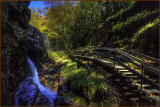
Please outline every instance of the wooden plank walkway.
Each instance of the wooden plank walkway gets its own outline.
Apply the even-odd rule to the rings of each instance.
[[[89,48],[87,49],[91,49],[104,50],[109,51],[109,50],[117,52],[127,57],[136,61],[140,63],[144,66],[150,69],[152,69],[157,72],[159,73],[159,67],[157,67],[153,65],[149,64],[146,62],[140,59],[136,58],[136,57],[125,52],[119,49],[115,48],[111,48],[99,47],[91,47],[93,48]]]
[[[149,101],[154,102],[156,106],[159,105],[159,80],[151,80],[149,76],[145,76],[145,77],[137,71],[133,69],[132,69],[121,62],[117,60],[113,60],[113,58],[105,57],[105,59],[99,58],[94,56],[93,58],[93,54],[93,53],[91,54],[92,56],[85,56],[85,53],[82,54],[84,55],[78,55],[70,54],[69,56],[73,58],[75,58],[79,60],[90,61],[94,62],[98,64],[100,64],[100,66],[106,66],[113,69],[113,73],[114,75],[118,75],[117,78],[118,79],[117,83],[122,85],[122,87],[127,86],[132,88],[127,90],[132,90],[133,93],[139,93],[136,95],[141,95],[139,96],[134,96],[130,95],[133,97],[138,97],[142,100],[145,101]],[[139,62],[145,66],[146,67],[153,70],[157,73],[156,74],[154,74],[159,76],[159,70],[151,65],[129,54],[117,49],[109,48],[99,48],[95,47],[97,48],[91,48],[94,49],[103,49],[111,51],[115,51],[115,50],[120,53],[127,57],[128,57]],[[94,53],[94,55],[100,56],[102,57],[106,55],[104,55],[96,54]],[[90,54],[89,53],[86,54],[88,55]]]

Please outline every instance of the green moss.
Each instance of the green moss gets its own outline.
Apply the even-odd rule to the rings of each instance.
[[[139,67],[132,63],[126,63],[124,64],[135,70],[139,72],[139,73],[143,72],[141,70],[141,67]],[[141,65],[141,64],[136,61],[133,61],[133,62],[138,64]]]
[[[49,53],[49,57],[55,61],[55,62],[59,62],[64,63],[71,62],[71,59],[69,59],[67,54],[64,53],[66,52],[60,51],[52,51]]]
[[[158,9],[157,9],[153,11],[152,12],[148,10],[143,10],[145,11],[140,12],[135,15],[128,18],[127,19],[125,22],[119,22],[115,25],[112,27],[112,30],[113,32],[123,30],[123,28],[132,22],[138,20],[148,17],[148,16],[157,12],[158,12]]]
[[[109,22],[110,20],[114,20],[116,17],[121,16],[124,12],[128,11],[133,8],[136,2],[135,1],[131,1],[131,3],[129,7],[125,9],[123,7],[117,14],[113,15],[112,15],[107,18],[106,18],[105,22]],[[101,28],[102,27],[104,23],[103,23],[99,25],[98,28]]]
[[[50,52],[50,57],[56,61],[56,62],[60,61],[63,63],[67,63],[61,72],[61,79],[64,78],[68,79],[67,84],[67,85],[71,88],[67,90],[71,90],[65,93],[65,95],[66,97],[71,96],[71,99],[72,97],[74,103],[80,105],[92,105],[97,106],[99,102],[104,102],[104,99],[106,103],[105,103],[107,106],[108,102],[109,100],[110,102],[109,96],[104,96],[108,94],[107,93],[106,89],[108,88],[107,81],[107,76],[104,75],[98,72],[97,72],[92,68],[85,68],[81,66],[80,68],[77,68],[77,62],[72,61],[64,52],[56,51],[58,52]],[[95,95],[96,95],[101,98],[97,98]],[[97,101],[96,103],[97,99],[99,99],[98,103]],[[67,61],[62,61],[65,60]]]
[[[107,88],[106,81],[105,83],[106,78],[102,75],[98,73],[96,73],[92,68],[92,71],[90,74],[89,72],[91,69],[88,69],[88,70],[82,67],[78,68],[80,69],[73,70],[75,71],[71,73],[68,75],[68,78],[72,79],[71,80],[71,88],[72,90],[76,90],[76,91],[80,90],[82,95],[87,97],[85,97],[86,100],[87,98],[90,104],[93,101],[94,97],[94,96],[96,92],[97,86],[99,90],[100,89],[106,90],[105,89]]]
[[[126,24],[123,22],[119,23],[118,23],[112,27],[112,31],[114,32],[118,30],[118,31],[122,30],[122,27]]]
[[[141,35],[142,35],[147,32],[147,30],[154,27],[159,26],[159,19],[158,18],[156,19],[152,22],[150,22],[144,26],[139,29],[134,35],[131,40],[133,42],[135,42],[140,36]]]
[[[14,26],[13,22],[8,22],[8,24],[11,28],[15,29],[15,24]]]
[[[148,10],[145,10],[139,13],[138,13],[135,15],[131,17],[127,18],[126,23],[127,24],[131,23],[133,21],[143,18],[145,18],[151,14],[153,14],[159,11],[157,8],[156,10],[152,11],[152,12]]]
[[[121,15],[125,12],[131,10],[134,6],[136,2],[137,1],[132,1],[129,7],[125,9],[123,8],[115,15],[111,16],[106,19],[106,22],[108,22],[108,21],[116,18],[116,17]]]

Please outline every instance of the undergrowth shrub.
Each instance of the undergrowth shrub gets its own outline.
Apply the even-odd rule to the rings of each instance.
[[[99,104],[103,105],[103,104],[108,104],[110,99],[110,95],[111,96],[107,91],[107,89],[109,85],[107,83],[107,78],[101,74],[94,72],[93,71],[89,73],[89,70],[91,69],[86,70],[81,67],[79,68],[82,70],[76,71],[75,71],[69,75],[68,76],[69,80],[68,78],[67,85],[69,89],[70,87],[70,91],[71,91],[75,94],[84,98],[85,98],[86,101],[88,105],[94,101],[95,102],[99,105]],[[104,103],[102,104],[100,103]]]

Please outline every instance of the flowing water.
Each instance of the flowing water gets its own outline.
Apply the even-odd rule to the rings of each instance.
[[[37,84],[39,89],[41,93],[47,97],[49,101],[49,105],[52,106],[54,106],[54,99],[56,98],[57,94],[57,92],[54,92],[50,90],[50,89],[46,87],[41,84],[39,79],[37,69],[32,61],[28,58],[28,62],[30,67],[30,71],[31,70],[33,75],[32,79],[35,84]],[[17,95],[18,95],[20,91],[17,91],[16,95],[15,96],[15,105],[18,106],[18,100]],[[23,90],[22,89],[20,89],[25,87],[21,84],[25,84],[24,83],[23,81],[18,88],[19,90]],[[34,92],[29,93],[32,94]],[[27,87],[30,88],[32,87]],[[27,79],[29,79],[28,77]],[[33,95],[29,95],[31,96]]]

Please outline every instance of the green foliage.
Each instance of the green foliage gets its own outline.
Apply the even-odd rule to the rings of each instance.
[[[50,58],[51,58],[57,62],[66,63],[66,64],[62,71],[61,72],[61,77],[68,78],[69,81],[70,79],[70,87],[71,92],[69,92],[65,93],[65,96],[69,96],[68,95],[72,97],[74,102],[77,103],[79,103],[81,105],[96,105],[100,102],[105,102],[106,103],[101,105],[108,105],[111,100],[110,98],[112,93],[113,92],[109,93],[106,90],[110,89],[107,83],[107,76],[102,74],[103,73],[96,72],[94,69],[90,68],[85,68],[83,67],[77,68],[77,62],[75,62],[68,58],[68,55],[61,51],[53,52],[54,51],[50,52]],[[98,98],[99,100],[97,100]],[[98,102],[96,101],[100,101]]]
[[[120,16],[125,16],[125,12],[126,13],[134,7],[137,2],[133,1],[45,1],[46,6],[45,15],[44,13],[44,9],[38,8],[36,12],[34,8],[31,8],[31,19],[30,24],[39,29],[42,33],[46,35],[48,40],[49,40],[51,49],[55,51],[59,51],[64,50],[71,51],[82,47],[95,45],[100,44],[98,45],[104,44],[105,40],[109,39],[114,42],[110,43],[116,46],[125,47],[129,47],[131,43],[129,45],[129,42],[133,42],[137,39],[135,35],[138,35],[142,33],[144,29],[148,29],[146,28],[142,29],[133,36],[132,41],[130,39],[131,37],[125,37],[126,29],[124,28],[130,26],[128,31],[127,34],[133,27],[129,25],[140,20],[146,19],[150,16],[154,14],[159,10],[157,9],[153,11],[145,10],[133,15],[133,16],[129,17],[125,20],[120,18],[122,17]],[[101,34],[94,37],[93,36],[97,29],[98,27],[101,33],[102,32]],[[101,23],[105,21],[105,24]],[[95,44],[94,41],[98,41]],[[106,25],[107,27],[109,29],[106,29]],[[132,36],[132,34],[128,34],[130,35]],[[108,36],[111,35],[112,37]],[[106,43],[109,44],[109,42]],[[43,13],[44,15],[41,14]],[[106,33],[109,32],[108,34]]]
[[[73,2],[67,1],[45,1],[46,9],[45,15],[41,15],[42,13],[44,14],[44,10],[40,8],[36,9],[39,11],[35,11],[35,8],[31,8],[31,19],[30,24],[37,28],[43,33],[46,35],[48,40],[49,40],[51,49],[56,50],[69,50],[69,51],[73,49],[91,44],[91,40],[93,32],[97,28],[99,24],[103,22],[105,18],[112,14],[116,13],[119,9],[123,7],[123,8],[127,7],[130,3],[131,2],[113,1],[71,1]]]
[[[93,71],[89,74],[89,71],[90,69],[87,70],[82,67],[78,68],[80,69],[75,70],[67,76],[71,79],[71,90],[75,91],[77,90],[81,90],[82,97],[83,97],[88,100],[89,104],[92,100],[93,101],[94,96],[96,92],[97,86],[99,90],[100,89],[106,90],[105,89],[107,88],[106,81],[105,83],[106,78],[104,76]],[[77,92],[76,94],[78,94]]]
[[[67,63],[71,62],[71,59],[69,59],[67,53],[66,55],[64,51],[50,51],[49,56],[49,57],[55,61],[56,62]]]
[[[121,22],[119,23],[118,23],[112,27],[113,32],[117,31],[118,29],[118,31],[122,30],[122,27],[126,24],[122,22]]]
[[[135,15],[131,17],[127,18],[126,23],[127,24],[131,23],[131,22],[142,18],[146,18],[146,17],[159,11],[157,8],[156,10],[152,11],[152,12],[148,10],[145,10],[139,13],[138,13]]]
[[[139,73],[143,72],[141,71],[141,67],[139,67],[134,64],[129,62],[130,63],[126,63],[124,64],[135,70],[139,72]],[[135,61],[132,61],[135,63],[141,65],[141,64]]]
[[[132,40],[133,43],[135,40],[136,40],[148,30],[148,29],[153,28],[157,26],[159,26],[159,19],[158,18],[156,19],[152,22],[150,22],[144,26],[139,29],[134,35],[131,40]]]
[[[114,15],[109,16],[106,20],[106,22],[109,22],[107,21],[112,20],[121,15],[125,12],[132,9],[134,6],[136,2],[137,1],[132,1],[128,4],[130,5],[126,8],[121,8],[119,12],[118,12]]]
[[[41,15],[39,15],[43,13],[43,9],[40,8],[40,6],[37,10],[39,11],[34,10],[36,9],[32,7],[30,8],[31,12],[31,19],[29,23],[30,24],[35,27],[39,29],[43,34],[45,32],[42,32],[46,29],[47,29],[45,25],[43,24],[46,23],[45,16]]]
[[[145,11],[140,12],[135,15],[128,18],[127,19],[125,22],[118,22],[117,24],[112,27],[113,32],[122,30],[125,26],[129,25],[130,23],[135,21],[138,20],[145,18],[150,15],[156,13],[158,10],[157,9],[153,11],[152,12],[148,10],[143,10]]]

